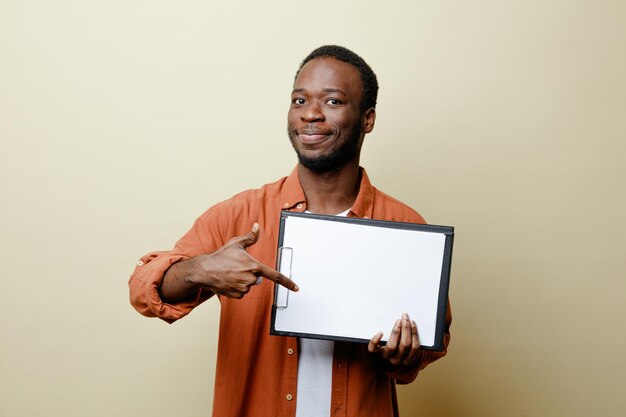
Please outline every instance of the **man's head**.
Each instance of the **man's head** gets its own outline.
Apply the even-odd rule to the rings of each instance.
[[[312,171],[322,173],[340,169],[349,164],[358,164],[362,142],[365,134],[371,132],[374,126],[376,97],[378,88],[375,75],[369,66],[357,55],[347,49],[336,46],[324,46],[313,51],[302,63],[295,78],[291,104],[288,116],[288,135],[302,165]]]
[[[341,46],[333,45],[324,45],[311,52],[302,62],[296,74],[296,80],[304,65],[313,59],[325,57],[330,58],[350,64],[357,69],[360,75],[362,85],[363,93],[361,104],[361,111],[363,112],[370,108],[375,108],[377,102],[378,84],[376,75],[371,68],[360,56],[348,49]]]

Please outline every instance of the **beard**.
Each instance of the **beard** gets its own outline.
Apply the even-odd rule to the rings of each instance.
[[[327,154],[313,158],[305,156],[299,151],[296,145],[296,133],[288,128],[288,135],[292,145],[297,155],[299,162],[306,168],[316,173],[324,173],[340,169],[350,161],[357,157],[360,150],[360,139],[362,135],[361,121],[357,120],[350,130],[347,138],[338,148]]]

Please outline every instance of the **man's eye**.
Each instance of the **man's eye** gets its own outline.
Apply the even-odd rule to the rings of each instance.
[[[301,105],[304,104],[304,99],[300,98],[294,98],[296,99],[292,99],[292,103],[297,105]]]
[[[333,105],[337,105],[341,104],[341,101],[336,99],[335,99],[332,98],[327,100],[327,103]]]

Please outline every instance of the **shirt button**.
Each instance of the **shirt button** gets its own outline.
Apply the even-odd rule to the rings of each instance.
[[[143,266],[144,264],[144,262],[140,260],[141,261],[137,262],[137,266]]]
[[[287,400],[290,401],[294,398],[293,397],[292,394],[287,394],[286,397]]]
[[[289,356],[290,355],[293,355],[294,351],[292,348],[288,348],[287,352]]]
[[[297,206],[298,209],[301,209],[303,206],[302,202],[301,204],[300,202]]]
[[[286,201],[284,204],[284,207],[288,207],[289,205],[288,201],[287,203]]]

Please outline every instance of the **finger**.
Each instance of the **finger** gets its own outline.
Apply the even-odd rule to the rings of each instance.
[[[219,293],[229,298],[240,299],[250,292],[252,288],[256,283],[257,278],[254,274],[250,273],[246,273],[240,280],[231,286],[226,289],[224,289]]]
[[[405,365],[412,365],[415,361],[419,352],[420,347],[420,343],[416,323],[415,321],[411,321],[411,336],[412,344],[411,349],[404,362]]]
[[[383,357],[387,358],[396,354],[397,349],[399,341],[401,330],[401,320],[396,320],[386,344],[386,345],[382,351]]]
[[[258,241],[259,235],[259,227],[258,223],[254,223],[251,230],[245,235],[233,238],[231,241],[234,244],[239,246],[244,249],[254,244]]]
[[[239,299],[243,298],[243,294],[241,292],[232,290],[234,291],[225,291],[220,295],[226,296],[224,297],[235,299]]]
[[[379,344],[382,339],[383,335],[383,332],[380,332],[373,336],[368,345],[368,352],[373,353],[381,350],[383,348]]]
[[[244,281],[243,280],[234,287],[233,289],[245,295],[246,294],[250,291],[253,286],[256,285],[257,277],[253,274],[249,274],[250,277]]]
[[[421,345],[420,344],[419,335],[416,323],[415,321],[412,321],[412,345],[418,349],[419,349]]]
[[[400,359],[404,359],[408,354],[411,348],[412,344],[412,338],[411,323],[409,317],[407,313],[403,313],[402,318],[402,327],[398,352]]]
[[[270,268],[263,264],[259,262],[258,269],[258,274],[265,278],[273,281],[295,292],[299,290],[299,288],[296,283],[279,272]]]

